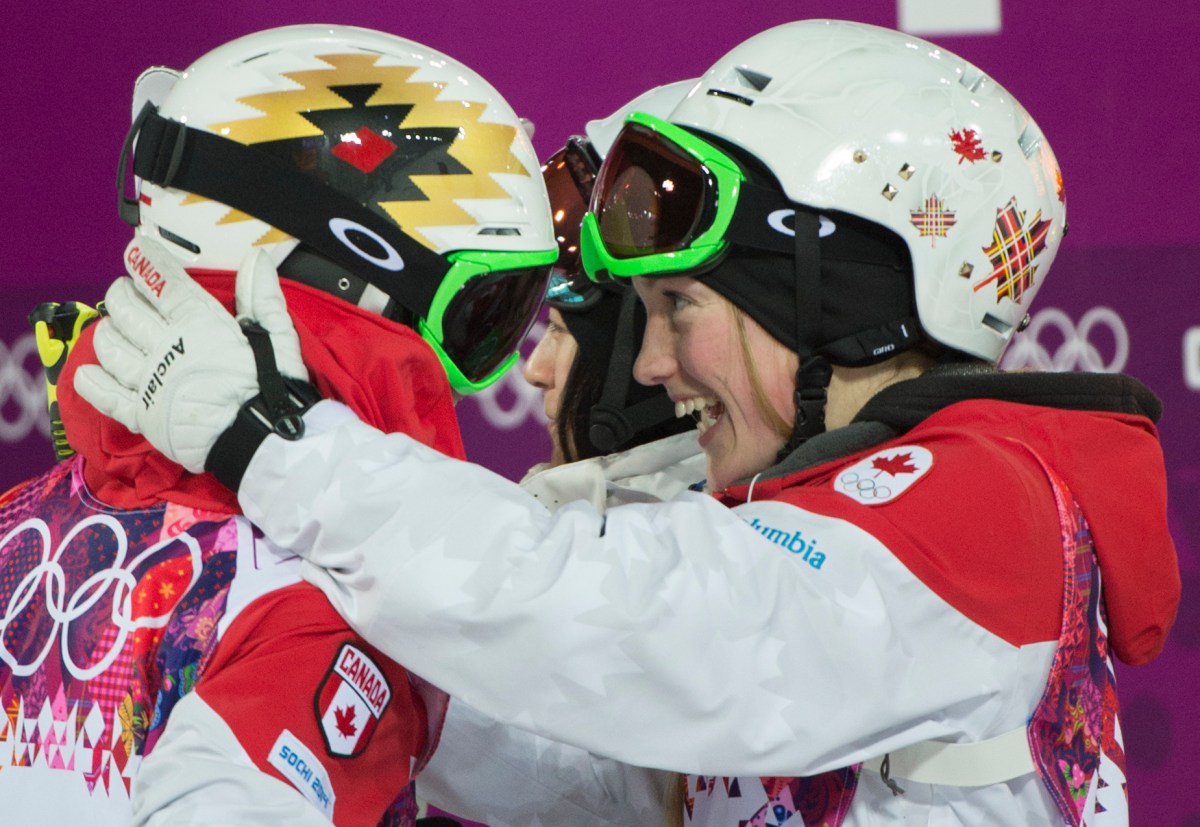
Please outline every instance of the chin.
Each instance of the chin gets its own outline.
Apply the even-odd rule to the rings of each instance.
[[[746,457],[741,457],[741,462],[736,464],[726,461],[714,460],[710,457],[706,467],[709,488],[715,491],[720,491],[742,480],[749,480],[756,474],[768,468],[773,464],[774,458],[783,444],[782,440],[769,454],[765,454],[761,459],[754,459]]]
[[[713,466],[713,462],[709,462],[706,471],[708,488],[714,491],[720,491],[732,484],[738,478],[729,476],[728,472]]]

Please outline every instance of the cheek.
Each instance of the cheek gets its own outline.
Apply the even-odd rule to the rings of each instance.
[[[565,384],[575,360],[577,347],[573,338],[566,338],[560,344],[555,355],[555,365],[554,370],[556,387],[561,390]]]
[[[552,387],[543,391],[543,405],[545,413],[549,418],[556,419],[558,416],[558,404],[559,392],[556,388]]]
[[[750,326],[747,331],[750,349],[754,355],[757,372],[768,402],[775,412],[787,422],[793,422],[795,411],[794,388],[799,359],[796,354],[779,343],[764,331],[756,326]]]
[[[790,354],[785,357],[781,357],[775,364],[769,375],[765,377],[765,384],[768,389],[768,397],[775,410],[788,422],[793,422],[796,413],[795,393],[796,372],[798,368],[798,359]]]
[[[709,376],[728,376],[730,361],[740,358],[741,348],[735,336],[730,336],[727,328],[717,324],[706,323],[689,326],[679,337],[678,344],[680,361],[687,371],[698,378],[702,375]]]

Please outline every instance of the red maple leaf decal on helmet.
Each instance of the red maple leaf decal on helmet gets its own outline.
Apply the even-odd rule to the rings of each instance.
[[[976,131],[969,129],[960,131],[952,131],[949,136],[953,144],[953,149],[960,157],[958,163],[961,164],[964,159],[972,163],[985,157],[985,152]]]
[[[891,457],[877,457],[872,462],[872,468],[876,469],[881,473],[887,473],[893,476],[904,473],[914,473],[920,469],[911,463],[912,453],[904,453]]]
[[[335,708],[335,717],[336,727],[340,735],[349,738],[353,737],[357,732],[357,726],[353,723],[356,716],[356,707],[352,706],[346,708]]]

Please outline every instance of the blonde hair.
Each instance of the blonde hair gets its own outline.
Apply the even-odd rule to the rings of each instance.
[[[740,347],[750,383],[756,408],[781,438],[788,439],[794,426],[782,416],[771,403],[752,353],[746,327],[744,311],[730,303],[737,332]],[[683,774],[676,774],[673,783],[669,783],[664,798],[664,827],[684,827],[684,804],[688,777]]]
[[[683,774],[675,774],[664,795],[664,827],[683,827],[684,823],[683,815],[685,794],[688,777]]]
[[[743,358],[748,374],[756,407],[778,436],[786,440],[790,437],[793,429],[793,423],[786,420],[771,403],[752,354],[746,328],[744,311],[730,303],[733,314]]]

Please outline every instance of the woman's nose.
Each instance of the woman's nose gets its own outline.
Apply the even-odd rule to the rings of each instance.
[[[547,333],[538,343],[525,363],[523,374],[525,380],[531,385],[541,390],[545,390],[551,387],[553,382],[553,358],[550,352],[552,346],[548,341],[550,337]]]
[[[667,329],[665,320],[652,314],[648,319],[640,349],[633,370],[634,376],[639,383],[649,386],[664,384],[674,372],[676,363],[674,357],[672,340]]]

